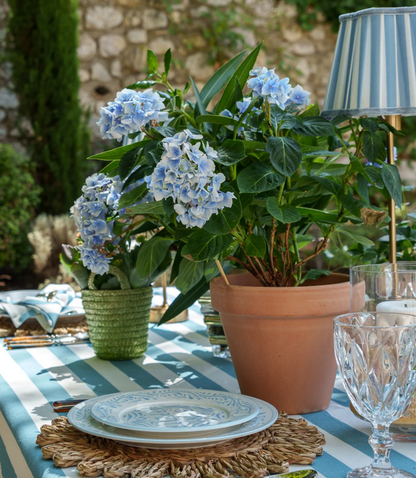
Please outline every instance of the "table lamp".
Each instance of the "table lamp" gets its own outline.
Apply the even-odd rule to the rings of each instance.
[[[399,8],[372,8],[340,16],[340,28],[321,116],[331,117],[339,115],[354,116],[384,116],[387,122],[395,128],[400,130],[401,116],[416,116],[416,7],[401,7]],[[391,219],[389,227],[390,251],[390,263],[396,264],[396,220],[394,199],[389,199],[389,212]],[[389,164],[394,164],[394,153],[393,134],[388,132],[387,143],[387,156]]]

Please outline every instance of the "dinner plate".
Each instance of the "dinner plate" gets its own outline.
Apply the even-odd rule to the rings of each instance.
[[[238,425],[254,418],[259,412],[258,405],[249,397],[243,395],[220,391],[202,390],[156,389],[112,394],[101,398],[91,409],[92,416],[97,420],[107,425],[128,430],[156,433],[183,433],[211,431]]]
[[[93,418],[91,414],[91,409],[102,397],[98,397],[80,403],[71,409],[68,414],[68,420],[74,427],[86,433],[96,436],[117,441],[126,445],[144,448],[161,449],[187,449],[211,446],[233,439],[253,434],[261,431],[272,425],[278,419],[278,412],[272,405],[259,399],[252,398],[259,408],[258,414],[251,420],[243,424],[223,430],[219,429],[217,434],[198,437],[168,438],[149,438],[143,437],[140,433],[127,430],[120,429],[103,424]]]

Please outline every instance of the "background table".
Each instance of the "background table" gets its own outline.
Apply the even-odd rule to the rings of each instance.
[[[55,468],[52,461],[43,461],[40,449],[34,444],[39,428],[58,416],[52,409],[52,401],[73,398],[86,398],[115,392],[167,387],[216,389],[238,392],[239,388],[231,361],[213,357],[198,304],[190,310],[188,322],[157,327],[150,325],[148,350],[142,358],[125,362],[108,362],[97,359],[89,345],[61,346],[7,351],[0,346],[0,478],[34,478],[79,477],[75,468],[63,469]],[[368,443],[369,425],[353,416],[349,409],[349,401],[337,380],[330,408],[326,411],[305,415],[306,419],[325,434],[327,443],[324,447],[324,454],[315,460],[313,468],[319,472],[319,477],[334,478],[344,478],[350,469],[368,464],[372,456],[372,451]],[[416,443],[397,443],[392,454],[392,464],[416,474]],[[161,303],[160,291],[156,291],[155,303]],[[294,470],[307,467],[290,467]],[[175,294],[174,290],[169,290],[171,296]]]

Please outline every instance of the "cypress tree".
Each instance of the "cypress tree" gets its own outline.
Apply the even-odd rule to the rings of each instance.
[[[35,175],[37,182],[43,189],[42,200],[38,211],[56,214],[67,211],[79,194],[84,178],[85,160],[88,154],[90,137],[78,98],[80,83],[78,72],[77,48],[78,44],[78,23],[77,0],[8,0],[10,7],[9,31],[7,45],[9,56],[13,66],[13,79],[15,90],[20,99],[19,115],[30,120],[34,135],[26,138],[30,154],[36,168]]]

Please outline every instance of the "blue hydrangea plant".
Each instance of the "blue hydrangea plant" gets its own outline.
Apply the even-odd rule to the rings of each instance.
[[[248,54],[242,52],[220,68],[200,91],[191,78],[183,90],[172,87],[168,78],[172,53],[167,52],[164,59],[164,72],[160,72],[157,56],[148,50],[148,77],[118,92],[116,99],[101,110],[100,128],[104,138],[129,138],[134,142],[91,157],[110,162],[100,174],[89,179],[73,210],[81,234],[80,259],[85,267],[99,274],[106,272],[108,265],[122,261],[118,252],[124,239],[146,233],[147,240],[136,249],[134,272],[137,280],[150,281],[171,263],[171,279],[182,292],[161,320],[167,321],[194,302],[208,289],[210,280],[219,273],[217,260],[225,270],[235,267],[246,269],[266,287],[296,286],[330,272],[309,268],[310,260],[326,249],[329,240],[337,241],[343,234],[362,244],[371,244],[371,240],[356,233],[355,225],[375,225],[389,220],[385,211],[371,204],[368,188],[374,188],[387,198],[391,196],[401,204],[401,183],[397,167],[385,163],[385,132],[395,131],[381,119],[321,118],[318,104],[310,104],[310,93],[271,69],[254,67],[261,45]]]

